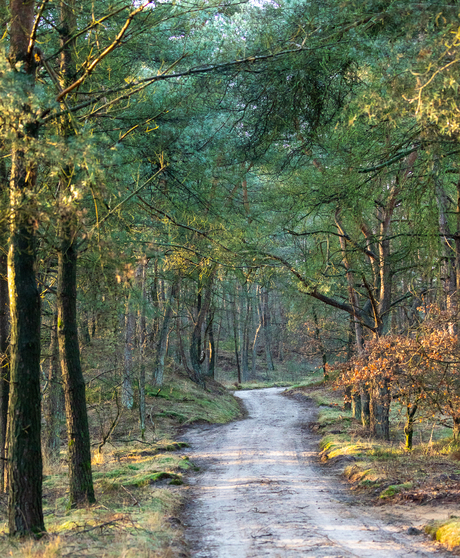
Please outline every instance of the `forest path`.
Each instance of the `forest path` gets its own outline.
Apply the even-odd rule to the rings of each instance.
[[[191,444],[190,459],[205,470],[190,478],[189,501],[186,512],[186,536],[193,558],[280,558],[301,557],[330,558],[368,557],[377,558],[408,558],[449,555],[421,536],[409,536],[406,532],[411,523],[402,523],[380,508],[361,506],[336,477],[316,465],[319,438],[305,426],[316,418],[315,404],[280,395],[282,387],[261,390],[241,391],[235,394],[243,400],[248,412],[248,418],[223,426],[198,426],[187,432],[183,439]]]

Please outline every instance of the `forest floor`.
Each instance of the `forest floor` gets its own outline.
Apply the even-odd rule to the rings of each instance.
[[[321,558],[358,557],[387,558],[448,556],[452,554],[430,539],[420,529],[431,520],[446,520],[458,510],[458,505],[417,505],[412,502],[390,502],[383,506],[374,506],[369,493],[351,493],[348,483],[340,476],[345,464],[338,459],[327,467],[321,465],[318,449],[320,436],[310,427],[318,423],[318,408],[314,401],[299,394],[285,398],[282,387],[262,390],[239,391],[236,395],[242,399],[248,412],[246,419],[223,426],[195,426],[180,439],[191,445],[188,455],[191,461],[202,468],[204,472],[188,476],[188,486],[183,487],[188,502],[183,519],[190,555],[196,558],[286,558],[297,556]]]
[[[178,432],[190,423],[225,423],[242,416],[239,402],[220,384],[209,379],[206,392],[182,375],[170,374],[161,389],[151,387],[147,394],[147,430],[144,441],[139,438],[138,409],[120,411],[116,400],[99,397],[99,393],[89,383],[89,417],[93,449],[92,470],[97,503],[84,509],[68,509],[68,474],[64,444],[59,457],[51,460],[45,451],[43,498],[46,532],[39,540],[16,539],[8,536],[6,518],[7,496],[0,493],[0,555],[15,558],[168,558],[179,555],[183,548],[179,515],[182,505],[183,473],[195,467],[184,453],[184,443],[173,441]]]

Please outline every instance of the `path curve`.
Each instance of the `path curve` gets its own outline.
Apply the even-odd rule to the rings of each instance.
[[[410,536],[406,533],[408,525],[381,520],[379,509],[361,507],[336,478],[315,464],[317,459],[318,437],[309,431],[306,425],[314,420],[316,412],[313,404],[280,395],[283,388],[242,391],[235,394],[242,399],[248,411],[248,418],[223,426],[195,427],[183,437],[191,446],[189,457],[204,470],[190,478],[189,501],[186,512],[186,537],[192,558],[288,558],[292,557],[339,558],[419,558],[432,556],[443,557],[451,554],[441,550],[423,536]]]

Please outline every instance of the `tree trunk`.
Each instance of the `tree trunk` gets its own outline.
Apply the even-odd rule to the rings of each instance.
[[[4,492],[5,486],[6,443],[7,429],[9,388],[10,383],[9,370],[8,340],[9,332],[9,308],[8,293],[7,270],[7,258],[6,254],[0,251],[0,492]],[[6,245],[6,234],[1,236],[5,240],[4,245]]]
[[[250,311],[251,311],[249,298],[247,292],[245,292],[246,298],[246,308],[243,325],[241,339],[241,372],[243,382],[247,382],[249,379],[249,333]]]
[[[139,422],[141,437],[143,441],[145,438],[145,423],[146,413],[145,390],[145,358],[146,336],[146,279],[147,261],[143,261],[140,266],[139,275],[138,277],[141,295],[141,304],[139,314]]]
[[[8,263],[9,294],[11,318],[11,345],[10,362],[11,378],[8,417],[8,474],[9,496],[8,509],[9,531],[10,535],[22,535],[39,534],[45,531],[42,508],[42,462],[40,432],[41,428],[40,391],[40,297],[35,281],[34,267],[35,259],[34,234],[27,215],[22,210],[15,210],[11,222],[11,236]],[[12,197],[22,197],[18,183],[24,179],[25,168],[23,165],[22,154],[15,153],[13,159],[12,182]]]
[[[361,399],[360,394],[355,392],[356,391],[352,391],[351,396],[351,402],[352,414],[353,418],[354,418],[361,421],[362,412]]]
[[[177,278],[171,286],[169,295],[161,328],[155,355],[153,383],[156,385],[161,386],[164,380],[164,369],[167,350],[169,330],[170,330],[170,324],[173,313],[174,304],[179,292],[180,284],[179,278],[178,280]]]
[[[204,387],[204,381],[201,366],[201,342],[202,328],[211,303],[213,281],[217,269],[215,266],[211,271],[207,281],[205,295],[203,299],[200,303],[197,318],[192,333],[190,345],[190,357],[191,363],[194,373],[194,381]]]
[[[313,315],[315,326],[315,336],[319,346],[320,353],[322,357],[323,371],[323,377],[326,382],[329,378],[327,371],[327,356],[325,348],[323,344],[320,332],[319,323],[316,311],[313,307]]]
[[[386,440],[390,440],[389,423],[390,397],[388,380],[384,379],[380,381],[381,385],[380,384],[373,387],[370,401],[371,419],[370,425],[373,435],[378,438]]]
[[[92,479],[90,441],[86,403],[85,384],[80,359],[77,318],[77,263],[75,209],[65,198],[71,185],[69,178],[74,175],[74,168],[64,168],[60,181],[61,205],[59,209],[59,234],[57,296],[58,318],[58,341],[65,400],[69,469],[69,506],[73,508],[93,503],[95,499]],[[59,31],[61,48],[60,63],[60,82],[63,89],[72,81],[77,70],[73,58],[75,43],[72,38],[76,27],[75,0],[61,0],[60,5],[60,21]],[[63,118],[61,125],[61,137],[67,139],[74,135],[70,118]]]
[[[279,302],[279,313],[280,325],[278,328],[278,358],[280,362],[284,362],[284,333],[286,330],[284,310],[280,300]]]
[[[125,324],[124,362],[122,389],[122,406],[127,409],[132,409],[134,405],[134,392],[133,388],[134,372],[133,368],[134,366],[134,341],[136,322],[136,317],[133,306],[132,297],[130,293],[126,307]]]
[[[47,387],[44,398],[43,405],[45,427],[44,436],[44,446],[47,451],[46,459],[48,463],[52,462],[59,457],[61,439],[60,435],[61,427],[65,419],[65,408],[64,397],[59,360],[59,351],[57,335],[58,321],[57,313],[55,312],[51,326],[51,336],[49,350],[49,365],[47,379]]]
[[[234,346],[235,354],[237,369],[237,384],[241,384],[242,380],[240,363],[238,343],[238,336],[237,317],[237,313],[236,302],[234,299],[232,302],[233,312],[232,311],[233,320],[233,328]]]
[[[34,269],[36,260],[35,241],[36,219],[31,199],[35,190],[36,170],[26,155],[24,144],[27,137],[37,138],[37,124],[33,122],[26,125],[25,133],[18,132],[17,142],[13,144],[11,163],[10,202],[10,243],[8,255],[8,275],[11,337],[10,350],[10,387],[8,417],[8,483],[9,487],[8,508],[9,535],[28,535],[39,534],[45,531],[42,507],[42,478],[40,386],[40,298],[36,283]],[[13,67],[19,62],[23,63],[17,85],[23,88],[25,98],[33,91],[35,76],[33,52],[27,52],[34,19],[35,1],[12,0],[10,4],[11,21],[9,58]],[[29,112],[29,107],[23,106],[24,113]]]
[[[407,404],[406,411],[406,424],[404,429],[405,437],[405,449],[409,451],[412,450],[413,444],[413,428],[415,420],[415,416],[418,406],[415,404],[411,406]]]
[[[80,352],[78,339],[77,316],[77,272],[77,253],[74,243],[75,236],[69,219],[62,218],[60,229],[60,247],[58,255],[58,281],[57,294],[58,316],[58,337],[62,377],[63,375],[67,426],[69,470],[69,505],[73,508],[87,505],[95,502],[91,466],[91,458],[90,441],[86,402],[85,385],[80,360]]]
[[[150,297],[154,310],[153,314],[152,327],[150,341],[152,347],[156,345],[158,341],[159,323],[160,312],[159,303],[158,274],[158,258],[156,258],[154,262],[154,271],[153,282],[152,286],[150,290]]]
[[[367,428],[370,424],[371,417],[370,416],[371,411],[370,408],[370,395],[369,391],[366,387],[362,387],[360,391],[361,407],[361,421],[363,426]]]
[[[216,346],[214,336],[214,312],[210,318],[208,329],[209,347],[209,359],[208,376],[215,380],[215,368],[216,364],[217,356]]]
[[[456,442],[460,441],[460,415],[455,415],[451,418],[453,418],[453,437]]]
[[[262,324],[262,328],[264,335],[265,346],[266,362],[267,371],[273,371],[275,370],[273,362],[271,347],[271,319],[269,309],[268,300],[269,296],[268,291],[262,289],[261,294],[261,306]]]
[[[260,331],[262,326],[262,324],[259,320],[259,323],[255,333],[253,342],[252,347],[252,378],[255,379],[256,377],[256,373],[257,351],[257,344],[259,336]]]

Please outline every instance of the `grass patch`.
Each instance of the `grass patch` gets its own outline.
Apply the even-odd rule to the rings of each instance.
[[[63,556],[87,556],[143,558],[165,558],[171,555],[171,550],[178,541],[178,533],[169,520],[177,515],[182,502],[180,489],[166,484],[182,485],[182,472],[194,466],[186,456],[180,455],[180,446],[172,441],[163,440],[157,444],[151,444],[145,450],[145,444],[135,443],[104,452],[102,456],[96,455],[93,461],[94,477],[97,505],[85,509],[67,510],[67,481],[66,474],[48,469],[44,484],[45,499],[44,504],[45,523],[48,535],[41,541],[10,540],[7,536],[0,537],[0,552],[15,558],[51,558]],[[1,529],[5,534],[6,528],[5,507],[1,506]],[[166,447],[174,447],[179,451],[164,453]]]
[[[460,545],[460,518],[456,517],[452,517],[446,521],[439,521],[433,522],[425,526],[425,532],[431,536],[436,540],[446,546],[451,550]]]

